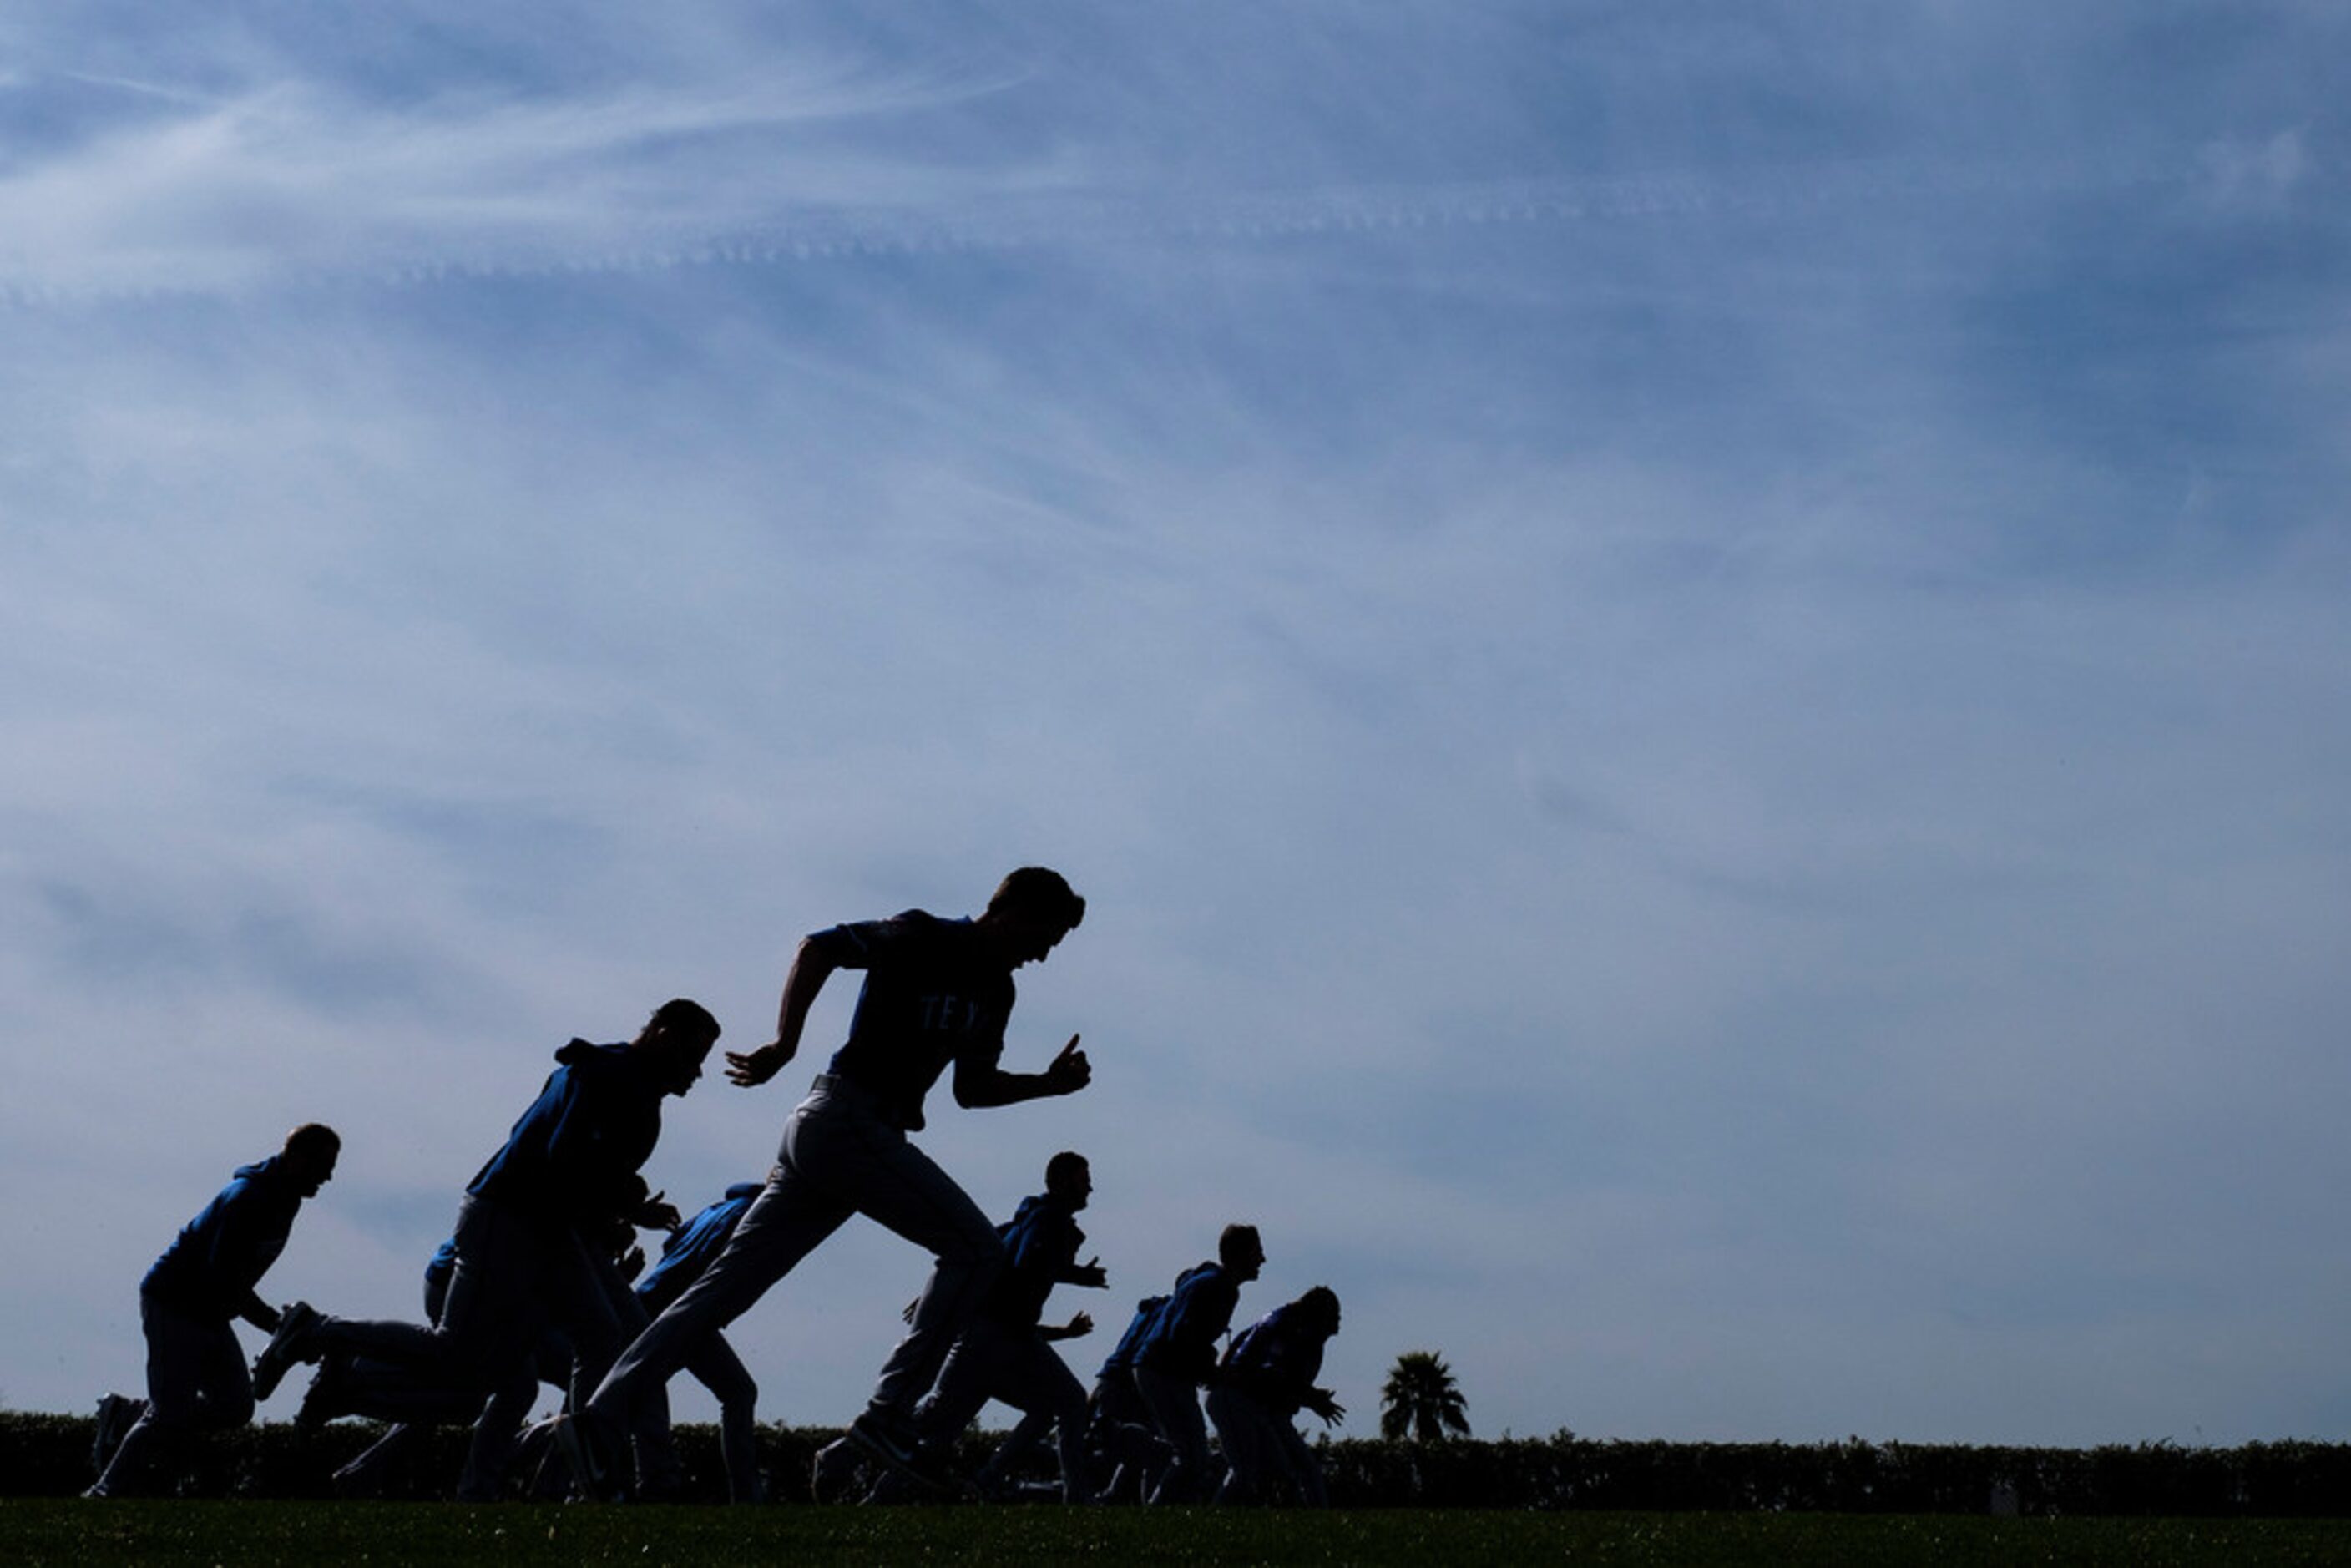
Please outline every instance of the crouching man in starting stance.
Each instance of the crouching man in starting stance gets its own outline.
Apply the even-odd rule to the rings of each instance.
[[[1207,1397],[1207,1411],[1217,1429],[1229,1467],[1217,1501],[1273,1503],[1291,1494],[1310,1507],[1327,1507],[1327,1493],[1319,1462],[1294,1426],[1299,1409],[1311,1409],[1328,1427],[1343,1420],[1344,1412],[1329,1389],[1314,1386],[1328,1340],[1338,1333],[1342,1315],[1336,1293],[1318,1285],[1295,1301],[1278,1307],[1237,1335],[1227,1351]]]
[[[332,1177],[341,1139],[325,1124],[308,1124],[289,1133],[279,1154],[236,1170],[228,1185],[188,1224],[149,1271],[141,1284],[141,1319],[148,1350],[146,1406],[103,1463],[102,1473],[87,1496],[134,1496],[151,1485],[151,1469],[159,1455],[195,1431],[232,1429],[251,1420],[256,1395],[232,1323],[240,1317],[264,1332],[277,1332],[285,1315],[260,1299],[255,1288],[282,1251],[300,1205]],[[110,1396],[108,1403],[118,1413],[129,1403]]]

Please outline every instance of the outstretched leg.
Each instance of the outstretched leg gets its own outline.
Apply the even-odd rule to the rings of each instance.
[[[828,1185],[852,1189],[856,1209],[935,1255],[934,1269],[917,1302],[906,1333],[883,1364],[869,1404],[869,1414],[896,1427],[905,1426],[914,1402],[935,1382],[949,1349],[1003,1265],[1003,1247],[993,1225],[947,1174],[894,1128],[876,1119],[859,1118],[845,1126],[803,1139],[827,1173]]]
[[[632,1428],[642,1402],[666,1386],[667,1381],[846,1220],[852,1209],[778,1165],[719,1257],[627,1346],[585,1405],[575,1407],[594,1443]]]

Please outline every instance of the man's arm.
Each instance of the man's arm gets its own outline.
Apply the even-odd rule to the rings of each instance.
[[[1191,1367],[1197,1380],[1205,1385],[1213,1381],[1217,1372],[1217,1343],[1229,1331],[1232,1315],[1238,1304],[1239,1283],[1220,1272],[1215,1279],[1203,1281],[1197,1286],[1194,1307],[1176,1326],[1182,1364]]]
[[[265,1332],[275,1332],[280,1313],[258,1296],[257,1282],[279,1255],[291,1218],[282,1223],[266,1211],[262,1196],[247,1186],[223,1203],[207,1253],[208,1268],[231,1313]]]
[[[661,1230],[673,1235],[683,1228],[684,1218],[675,1206],[665,1199],[665,1192],[655,1192],[643,1199],[630,1217],[634,1228]]]
[[[775,1040],[748,1053],[728,1052],[726,1076],[732,1083],[748,1088],[767,1082],[796,1057],[809,1009],[831,972],[839,966],[814,936],[801,940],[787,977],[779,1005],[778,1031]]]
[[[965,1056],[957,1059],[953,1089],[957,1103],[966,1108],[990,1108],[1046,1097],[1073,1093],[1088,1085],[1092,1071],[1085,1054],[1078,1049],[1080,1037],[1075,1033],[1041,1074],[1005,1073],[995,1061]]]
[[[1094,1324],[1090,1315],[1080,1311],[1064,1325],[1042,1324],[1038,1330],[1040,1337],[1049,1343],[1057,1342],[1083,1336],[1091,1333]]]

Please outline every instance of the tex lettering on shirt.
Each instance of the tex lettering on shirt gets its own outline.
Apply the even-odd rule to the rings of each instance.
[[[987,1018],[987,1009],[980,1000],[950,994],[923,996],[920,999],[921,1026],[927,1031],[968,1033],[981,1027]]]

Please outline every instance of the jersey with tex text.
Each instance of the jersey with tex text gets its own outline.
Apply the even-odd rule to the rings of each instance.
[[[992,1069],[1002,1054],[1004,1033],[1016,994],[1010,972],[969,919],[944,920],[916,909],[885,920],[841,925],[808,938],[835,967],[862,969],[865,974],[846,1040],[832,1056],[830,1070],[876,1097],[894,1124],[911,1132],[925,1126],[923,1102],[928,1092],[952,1062]]]

